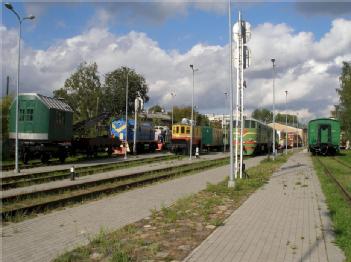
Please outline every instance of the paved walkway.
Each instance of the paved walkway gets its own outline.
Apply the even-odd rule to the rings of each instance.
[[[249,261],[271,262],[292,261],[324,261],[337,262],[345,259],[341,250],[332,243],[334,239],[325,201],[318,179],[313,169],[311,159],[308,153],[299,152],[293,155],[280,171],[273,176],[268,184],[254,194],[237,210],[228,218],[224,226],[219,228],[185,259],[185,261],[217,262],[224,261],[233,262],[238,261],[242,262]]]
[[[133,190],[75,207],[57,211],[15,224],[11,224],[2,228],[2,255],[3,261],[9,262],[14,261],[18,262],[21,261],[49,261],[61,253],[72,249],[78,245],[85,244],[102,228],[107,229],[116,229],[133,222],[137,221],[150,215],[150,210],[154,208],[159,209],[163,206],[168,206],[178,199],[192,193],[195,193],[205,188],[208,182],[213,183],[217,183],[223,180],[228,174],[230,166],[226,166],[208,170],[204,172]],[[257,165],[264,157],[257,157],[244,161],[248,167]]]

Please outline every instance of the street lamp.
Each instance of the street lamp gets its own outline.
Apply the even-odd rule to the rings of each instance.
[[[5,7],[11,11],[15,14],[19,22],[19,26],[18,45],[18,56],[17,75],[17,79],[16,100],[16,123],[15,127],[16,131],[15,150],[15,173],[19,173],[18,160],[19,156],[18,133],[18,128],[19,122],[18,124],[19,118],[18,114],[19,112],[19,91],[20,71],[20,52],[21,32],[21,26],[23,21],[26,20],[32,20],[36,17],[32,15],[27,17],[21,18],[19,14],[15,11],[11,3],[5,3]]]
[[[272,57],[271,61],[273,65],[273,151],[272,149],[273,153],[273,160],[275,160],[275,59],[273,58]]]
[[[286,97],[286,109],[285,107],[286,113],[286,128],[285,137],[286,135],[285,141],[286,139],[285,144],[286,142],[285,149],[286,149],[285,154],[287,155],[288,138],[287,125],[287,115],[288,117],[287,112],[287,98],[288,92],[287,90],[285,91]]]
[[[172,127],[173,129],[173,125],[174,113],[174,98],[176,95],[175,91],[173,91],[171,92],[172,100]]]
[[[227,147],[226,143],[227,139],[228,135],[227,137],[226,124],[226,120],[225,118],[227,110],[226,106],[226,102],[229,95],[228,92],[224,92],[225,97],[224,102],[225,109],[224,114],[223,120],[224,124],[224,152],[226,152],[226,145]]]
[[[193,79],[192,94],[192,107],[191,116],[191,120],[190,137],[191,135],[190,142],[190,160],[192,160],[192,152],[193,136],[193,121],[194,105],[194,73],[199,70],[198,69],[194,69],[194,67],[191,63],[190,67],[192,70]]]
[[[128,140],[128,96],[129,82],[128,78],[129,74],[129,72],[127,68],[126,75],[126,102],[125,106],[126,114],[125,118],[126,120],[126,128],[125,145],[125,152],[124,159],[127,160],[127,156]]]

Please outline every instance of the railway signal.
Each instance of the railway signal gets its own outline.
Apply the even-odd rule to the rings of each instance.
[[[233,29],[233,39],[237,44],[234,55],[234,65],[237,70],[236,100],[236,108],[235,147],[235,178],[237,178],[239,173],[239,177],[242,178],[243,176],[243,141],[244,119],[244,86],[246,86],[246,82],[244,80],[244,76],[243,71],[249,67],[250,63],[250,51],[246,44],[251,38],[251,27],[249,23],[241,19],[241,14],[239,11],[239,17],[238,22],[234,24]],[[240,132],[240,160],[238,164],[238,141],[239,135],[237,131],[239,127],[239,118],[241,123]]]

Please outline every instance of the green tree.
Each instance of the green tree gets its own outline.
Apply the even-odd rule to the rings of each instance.
[[[8,139],[9,130],[8,129],[9,111],[9,109],[13,100],[13,97],[11,96],[6,96],[1,99],[1,117],[2,127],[2,131],[1,136],[3,141],[4,140]]]
[[[179,123],[184,118],[191,119],[191,106],[187,107],[179,107],[175,106],[173,110],[174,110],[174,123]],[[207,117],[204,115],[199,113],[198,111],[194,110],[194,117],[196,124],[202,126],[209,125],[209,121]]]
[[[151,107],[147,110],[151,113],[160,113],[164,111],[164,109],[159,105],[155,105]]]
[[[269,110],[264,108],[262,109],[255,109],[252,114],[252,118],[259,120],[263,122],[267,122],[268,123],[272,122],[273,116],[272,112]]]
[[[145,104],[149,99],[147,94],[149,90],[144,77],[142,75],[138,74],[134,70],[127,67],[122,67],[111,72],[106,74],[105,79],[105,83],[103,87],[103,110],[110,112],[116,115],[121,115],[125,113],[126,97],[126,93],[127,75],[128,73],[128,112],[133,114],[134,110],[134,102],[135,98],[139,96],[143,99]]]
[[[62,98],[65,102],[71,106],[74,111],[74,122],[78,122],[84,120],[89,119],[97,115],[102,111],[99,105],[103,104],[101,99],[102,93],[100,79],[98,75],[98,68],[96,62],[89,64],[84,62],[79,65],[77,69],[69,78],[65,80],[64,87],[54,91],[54,97],[58,98]]]
[[[347,62],[343,62],[343,65],[341,75],[339,79],[340,79],[340,88],[337,89],[337,93],[339,94],[340,98],[340,103],[337,109],[338,113],[338,116],[341,122],[341,127],[343,131],[344,131],[347,138],[347,139],[351,139],[351,64]]]
[[[9,109],[13,100],[13,96],[6,96],[1,99],[1,119],[2,125],[1,132],[2,130],[1,137],[1,146],[0,151],[1,155],[1,159],[4,160],[8,159],[10,154],[9,153],[9,125],[8,127],[9,123],[8,124],[9,118]]]

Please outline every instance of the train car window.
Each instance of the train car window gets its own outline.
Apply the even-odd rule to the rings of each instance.
[[[244,124],[244,128],[250,128],[250,125],[251,121],[249,120],[245,120]]]
[[[254,121],[252,121],[251,124],[251,128],[256,128],[257,127],[257,123]]]
[[[25,110],[24,109],[20,109],[19,114],[19,121],[24,121],[25,117]]]
[[[177,126],[176,129],[176,133],[179,133],[179,126]]]
[[[186,134],[190,134],[190,127],[187,127],[186,130]]]
[[[185,127],[183,126],[181,126],[181,133],[184,134],[185,132]]]

